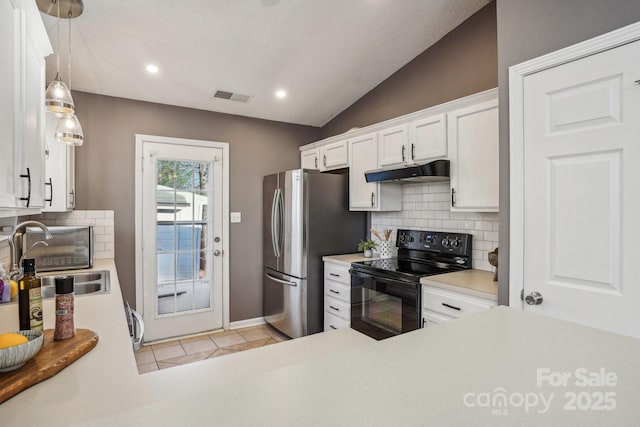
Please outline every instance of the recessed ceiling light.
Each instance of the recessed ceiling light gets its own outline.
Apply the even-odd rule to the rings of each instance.
[[[277,98],[283,99],[284,98],[288,95],[287,94],[285,90],[277,90],[275,94]]]
[[[146,70],[150,73],[152,73],[154,74],[158,72],[159,70],[159,69],[156,65],[150,64],[146,66]]]

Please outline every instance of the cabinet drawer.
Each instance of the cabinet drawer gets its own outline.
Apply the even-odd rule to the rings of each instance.
[[[329,313],[348,321],[350,320],[350,304],[330,297],[325,297],[324,302],[324,312]]]
[[[345,320],[330,313],[324,311],[324,331],[328,331],[336,329],[346,328],[350,327],[350,321]]]
[[[454,320],[455,318],[442,314],[429,311],[423,311],[422,327],[428,327],[437,324],[445,323],[451,320]]]
[[[344,284],[337,282],[333,280],[325,279],[324,285],[325,295],[343,301],[348,304],[350,304],[350,297],[351,287]]]
[[[330,263],[325,262],[324,267],[324,278],[334,281],[342,283],[350,287],[351,283],[351,277],[349,271],[349,267],[341,265]]]
[[[488,309],[496,305],[495,302],[476,297],[431,287],[427,286],[423,286],[423,309],[448,315],[455,318],[461,317]]]

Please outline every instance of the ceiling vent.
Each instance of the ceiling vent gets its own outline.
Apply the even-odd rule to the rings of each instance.
[[[251,99],[251,96],[226,91],[218,90],[214,93],[214,98],[229,100],[246,103]]]

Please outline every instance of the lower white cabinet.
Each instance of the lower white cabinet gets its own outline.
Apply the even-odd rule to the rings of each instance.
[[[349,271],[349,265],[336,262],[326,261],[324,263],[324,330],[326,331],[348,327],[350,326],[351,278]]]
[[[497,305],[496,301],[470,295],[460,292],[456,292],[427,285],[422,285],[422,323],[423,327],[446,322],[488,309]]]

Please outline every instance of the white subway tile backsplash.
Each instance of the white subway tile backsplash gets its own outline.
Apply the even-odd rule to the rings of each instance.
[[[472,262],[473,268],[488,271],[494,271],[494,267],[488,263],[488,253],[498,247],[499,213],[459,212],[450,212],[450,188],[448,183],[433,183],[431,184],[405,184],[402,188],[403,211],[397,212],[384,212],[380,213],[372,212],[371,217],[371,227],[381,230],[385,228],[391,228],[395,231],[399,228],[418,229],[434,231],[446,231],[466,233],[473,235],[473,245]]]

